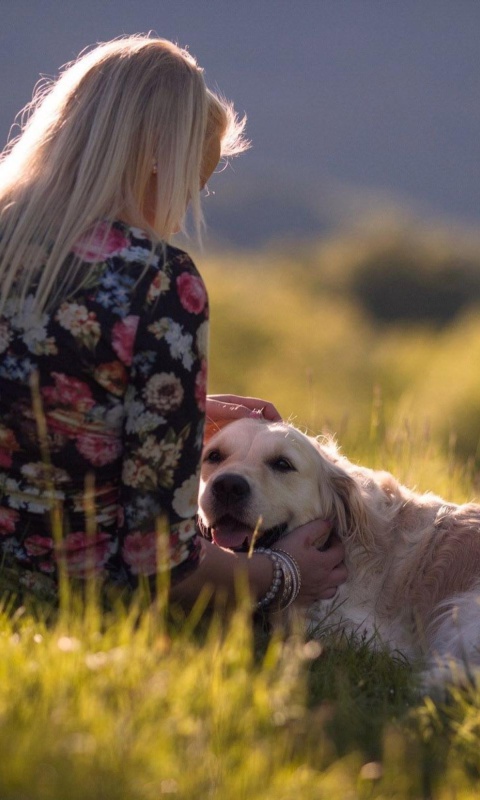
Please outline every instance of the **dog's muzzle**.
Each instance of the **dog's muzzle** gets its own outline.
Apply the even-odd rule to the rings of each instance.
[[[207,535],[211,537],[216,544],[237,551],[248,551],[255,531],[251,523],[247,523],[245,519],[249,501],[252,493],[249,482],[241,475],[234,473],[224,473],[213,480],[211,490],[215,520],[207,530]],[[258,542],[265,546],[271,545],[287,531],[287,522],[261,533]]]

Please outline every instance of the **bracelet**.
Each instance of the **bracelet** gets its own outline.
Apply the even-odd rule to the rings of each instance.
[[[283,610],[289,607],[297,598],[301,587],[301,577],[300,568],[297,561],[288,553],[280,549],[273,551],[266,548],[257,548],[256,553],[262,553],[268,556],[272,560],[274,567],[274,573],[271,586],[263,598],[257,602],[256,609],[260,610],[270,605],[277,596],[283,579],[283,591],[278,606],[278,610]]]
[[[283,562],[286,567],[284,585],[284,589],[280,603],[280,608],[285,609],[291,605],[297,599],[301,586],[301,574],[299,565],[294,556],[279,548],[274,551]]]
[[[268,556],[272,561],[274,570],[272,582],[266,594],[256,604],[255,608],[259,610],[269,605],[276,597],[282,584],[283,572],[281,564],[281,558],[275,554],[274,554],[272,550],[265,548],[258,548],[254,551],[257,553],[262,553]]]

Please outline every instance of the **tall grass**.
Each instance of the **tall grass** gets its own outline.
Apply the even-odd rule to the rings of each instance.
[[[477,792],[480,767],[478,744],[480,717],[478,689],[454,690],[448,702],[435,702],[418,694],[413,669],[398,655],[372,651],[367,642],[339,641],[306,642],[297,634],[288,638],[255,636],[247,609],[241,607],[226,623],[214,617],[208,625],[171,627],[155,609],[98,617],[77,607],[47,623],[27,610],[0,614],[0,796],[5,800],[155,799],[169,794],[180,798],[216,798],[223,800],[318,798],[411,797],[470,798]]]

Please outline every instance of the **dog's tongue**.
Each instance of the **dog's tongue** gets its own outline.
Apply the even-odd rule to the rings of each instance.
[[[213,540],[218,546],[234,550],[242,547],[246,538],[248,542],[252,535],[252,529],[246,526],[233,519],[227,518],[218,522],[216,526],[212,528],[212,536]]]

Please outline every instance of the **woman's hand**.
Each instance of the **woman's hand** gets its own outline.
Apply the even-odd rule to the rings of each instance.
[[[262,599],[270,588],[273,577],[273,568],[271,559],[264,553],[254,553],[251,559],[247,553],[238,553],[224,549],[209,541],[202,540],[204,557],[197,569],[171,590],[171,599],[181,605],[186,609],[191,608],[202,591],[208,586],[213,599],[218,596],[233,606],[237,599],[238,577],[242,572],[247,578],[251,593],[253,604]],[[320,547],[324,546],[331,533],[332,523],[316,520],[298,528],[286,536],[278,543],[278,547],[293,556],[298,563],[301,574],[301,589],[296,601],[299,605],[307,606],[320,599],[328,599],[333,598],[339,585],[347,579],[347,571],[343,561],[345,553],[343,545],[336,536],[331,537],[328,549],[324,551],[318,551]]]
[[[335,534],[330,537],[332,526],[330,522],[315,520],[304,525],[293,531],[278,542],[277,547],[294,557],[300,567],[301,579],[301,588],[296,602],[300,605],[307,606],[320,599],[330,599],[334,597],[340,584],[347,580],[347,570],[344,563],[345,549],[339,538]],[[328,548],[324,550],[319,549],[325,545],[328,539]]]
[[[228,422],[245,417],[255,417],[262,418],[273,422],[282,420],[281,416],[273,404],[264,400],[257,398],[232,395],[207,395],[206,414],[208,424],[217,424],[219,428]]]

